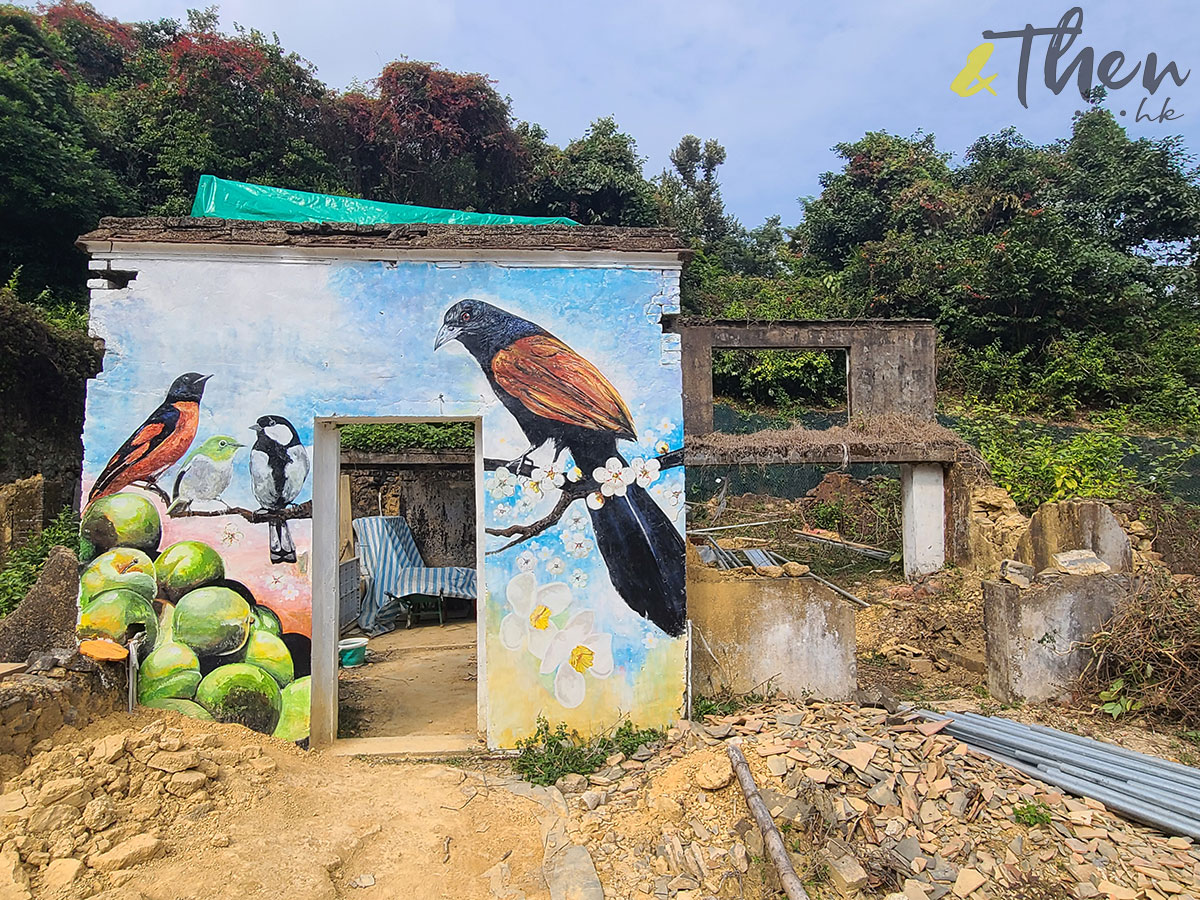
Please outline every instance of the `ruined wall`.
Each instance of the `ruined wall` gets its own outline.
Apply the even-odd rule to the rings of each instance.
[[[81,728],[93,719],[121,707],[124,697],[124,681],[122,668],[109,664],[103,672],[98,665],[72,652],[61,651],[36,657],[29,671],[0,680],[0,779],[8,777],[20,770],[35,745],[48,738],[65,724]]]
[[[857,688],[854,610],[848,602],[825,587],[807,578],[742,576],[725,574],[697,563],[688,568],[688,607],[693,626],[693,691],[704,696],[729,691],[743,693],[770,687],[797,701],[810,696],[832,700],[847,700]]]
[[[588,734],[629,715],[638,724],[665,726],[680,713],[684,687],[683,470],[660,469],[655,456],[683,445],[678,344],[662,334],[659,315],[678,306],[678,256],[663,256],[661,264],[507,256],[502,263],[475,260],[370,262],[322,256],[231,255],[191,246],[139,256],[134,247],[108,258],[114,269],[137,272],[136,280],[93,290],[91,323],[108,348],[104,373],[89,386],[84,444],[85,534],[94,541],[93,586],[84,588],[81,634],[124,638],[130,623],[152,635],[141,691],[151,701],[293,737],[307,721],[312,552],[310,459],[316,417],[481,418],[484,455],[491,463],[483,486],[485,526],[517,531],[487,539],[486,566],[478,587],[488,744],[507,747],[534,730],[539,713]],[[543,424],[532,426],[502,405],[461,335],[474,326],[510,337],[488,351],[502,357],[510,384]],[[524,468],[509,470],[502,462],[519,458],[537,443]],[[490,306],[455,307],[464,298],[485,298]],[[283,466],[278,482],[254,466]]]
[[[404,516],[427,565],[475,567],[476,561],[476,517],[473,451],[421,451],[388,454],[355,452],[343,452],[342,472],[350,478],[352,516],[356,518],[375,515]]]
[[[0,484],[0,566],[4,563],[10,550],[25,543],[41,534],[44,518],[44,481],[41,474],[6,484]]]

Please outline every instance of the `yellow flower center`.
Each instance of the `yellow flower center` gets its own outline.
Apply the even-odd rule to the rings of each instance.
[[[538,605],[530,615],[530,626],[538,630],[545,630],[548,626],[551,615],[551,611],[546,605]]]
[[[593,666],[595,655],[594,651],[587,647],[582,645],[577,645],[571,652],[569,658],[569,664],[578,672],[582,674]]]

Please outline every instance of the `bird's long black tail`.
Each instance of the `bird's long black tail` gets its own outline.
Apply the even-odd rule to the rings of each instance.
[[[597,546],[607,566],[612,583],[627,605],[671,636],[682,635],[686,621],[685,562],[684,541],[667,515],[646,490],[635,484],[628,486],[625,497],[610,496],[601,508],[590,510]]]
[[[297,557],[295,547],[287,521],[271,520],[269,524],[269,535],[271,562],[276,563],[297,562]]]

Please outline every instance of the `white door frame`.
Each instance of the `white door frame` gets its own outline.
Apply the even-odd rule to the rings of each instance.
[[[483,528],[483,441],[481,417],[465,416],[338,416],[314,418],[313,476],[311,647],[311,677],[310,744],[314,747],[329,747],[336,741],[338,726],[338,678],[337,647],[339,636],[338,572],[339,558],[340,426],[348,424],[380,424],[454,422],[468,421],[474,424],[474,481],[476,514],[477,626],[477,728],[482,735],[487,733],[486,698],[486,652],[485,629],[486,592],[484,575],[485,535]]]

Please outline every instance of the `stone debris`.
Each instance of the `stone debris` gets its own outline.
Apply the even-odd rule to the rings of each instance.
[[[752,882],[768,897],[778,886],[723,749],[724,740],[740,740],[765,802],[793,853],[795,869],[812,887],[812,896],[897,900],[1000,900],[1017,896],[1149,900],[1200,900],[1200,850],[1188,838],[1168,837],[1109,813],[1100,802],[1072,797],[987,759],[944,733],[944,723],[923,721],[904,704],[894,711],[851,704],[812,701],[804,705],[777,701],[734,716],[707,716],[703,722],[678,722],[664,745],[636,771],[605,770],[607,801],[591,807],[585,793],[569,796],[569,839],[590,849],[607,897],[640,900],[703,900],[752,896]]]
[[[0,789],[0,898],[79,896],[119,894],[131,868],[168,854],[172,845],[193,835],[197,820],[217,807],[243,808],[266,793],[258,784],[276,765],[255,746],[225,750],[220,735],[209,733],[188,734],[158,719],[140,730],[117,733],[93,740],[47,746],[33,757],[29,765]],[[228,846],[228,836],[213,836],[213,846]]]
[[[999,569],[999,578],[1023,588],[1030,587],[1036,573],[1033,566],[1011,559],[1006,559],[1001,561]]]
[[[1101,560],[1093,551],[1079,549],[1054,553],[1053,558],[1057,571],[1070,575],[1086,575],[1109,574],[1112,570],[1108,563]]]

